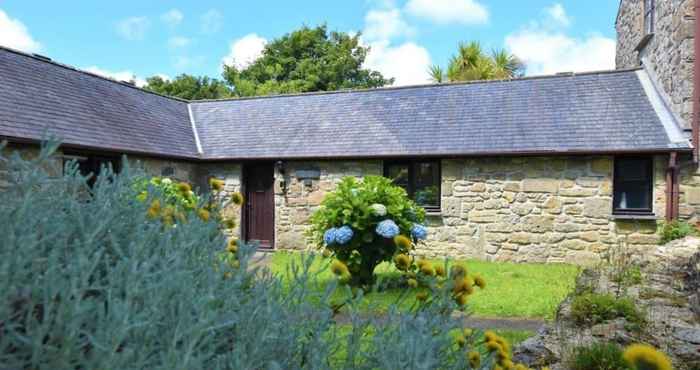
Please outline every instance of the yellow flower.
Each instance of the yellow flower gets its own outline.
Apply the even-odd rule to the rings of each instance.
[[[243,195],[239,192],[236,192],[231,195],[231,199],[232,203],[238,206],[242,205],[244,203],[244,199]]]
[[[148,195],[148,193],[147,191],[143,191],[137,195],[136,198],[139,202],[144,202],[146,199]]]
[[[462,334],[458,334],[455,339],[455,343],[460,347],[462,347],[466,345],[466,339]]]
[[[481,361],[481,357],[479,352],[475,351],[470,351],[467,356],[471,367],[476,368],[480,367]]]
[[[174,223],[174,219],[172,215],[163,215],[162,218],[162,223],[167,226],[172,226]]]
[[[500,364],[504,369],[511,370],[515,367],[514,366],[513,362],[509,359],[503,359]]]
[[[216,191],[220,191],[223,190],[225,182],[222,180],[221,180],[214,178],[210,178],[209,183],[211,188]]]
[[[462,294],[466,294],[469,295],[473,293],[473,282],[470,277],[466,277],[462,278],[458,278],[455,282],[453,289],[453,293],[456,295]]]
[[[451,267],[450,274],[453,279],[456,279],[461,278],[467,275],[467,271],[463,266],[459,265],[455,265]]]
[[[179,192],[186,196],[190,195],[189,194],[192,190],[191,185],[185,182],[181,182],[177,184],[177,188]]]
[[[528,370],[530,369],[526,366],[522,364],[516,364],[514,368],[514,370]]]
[[[437,276],[444,277],[446,272],[444,266],[445,265],[436,265],[435,268],[435,272]]]
[[[348,268],[343,262],[339,260],[335,260],[331,265],[331,272],[338,276],[345,276],[349,275],[349,272]]]
[[[643,344],[634,344],[627,347],[623,354],[624,360],[629,364],[640,370],[672,370],[672,365],[670,359],[663,353],[651,346]]]
[[[465,336],[469,337],[473,334],[473,330],[469,328],[465,328],[463,331],[463,332]]]
[[[204,209],[199,209],[197,212],[198,217],[203,221],[207,222],[210,218],[210,212]]]
[[[238,250],[237,240],[235,239],[231,239],[228,244],[226,250],[231,253],[236,253]]]
[[[403,235],[396,235],[393,240],[396,246],[403,250],[410,250],[412,246],[412,244],[411,240],[407,237]]]
[[[322,256],[326,258],[330,257],[332,253],[329,249],[325,249],[325,247],[322,252]]]
[[[428,298],[428,293],[424,291],[423,291],[416,293],[416,299],[420,301],[426,301]]]
[[[456,303],[460,306],[463,306],[467,304],[468,299],[468,295],[466,294],[459,294],[461,295],[457,295],[455,298]]]
[[[232,229],[236,227],[236,223],[235,220],[231,219],[225,219],[222,223],[225,229]]]
[[[156,200],[153,200],[147,212],[147,216],[152,219],[153,219],[157,218],[160,214],[161,207],[160,202],[157,198]]]
[[[232,277],[232,273],[230,272],[225,272],[223,275],[224,279],[230,279]]]
[[[396,266],[398,269],[403,271],[407,270],[410,265],[410,258],[408,255],[404,254],[399,254],[394,257],[394,261]]]
[[[478,275],[474,277],[474,284],[480,288],[481,289],[485,289],[486,285],[486,281],[485,280],[482,276]]]
[[[423,261],[423,262],[420,266],[420,271],[424,274],[428,276],[434,276],[435,274],[435,269],[434,269],[432,264],[428,261]]]
[[[496,340],[498,337],[498,335],[494,332],[490,330],[488,330],[484,332],[484,337],[486,342],[496,341]]]
[[[174,216],[175,216],[175,220],[176,219],[181,223],[185,223],[187,220],[186,216],[183,212],[177,211]]]
[[[409,287],[413,288],[417,288],[418,287],[418,283],[416,279],[410,278],[412,279],[408,279],[407,283]]]
[[[487,341],[485,344],[487,351],[492,352],[497,352],[502,350],[502,348],[499,344],[494,341]]]

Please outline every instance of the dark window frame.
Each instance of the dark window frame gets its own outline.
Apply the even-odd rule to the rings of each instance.
[[[654,158],[649,156],[623,156],[614,158],[613,181],[613,215],[654,215],[654,187],[655,183],[654,162]],[[649,202],[648,207],[642,208],[621,208],[617,207],[620,190],[623,187],[621,183],[639,182],[643,180],[626,180],[621,178],[622,172],[619,167],[624,161],[642,161],[646,162],[648,178],[646,179],[647,195]]]
[[[644,0],[644,35],[650,35],[654,34],[655,30],[655,20],[656,0]]]
[[[441,197],[442,177],[441,160],[413,159],[397,159],[395,160],[386,160],[383,164],[383,175],[393,181],[389,176],[389,167],[394,166],[407,166],[408,170],[408,177],[407,192],[410,199],[415,200],[416,180],[416,169],[419,164],[428,163],[435,165],[437,170],[433,180],[437,188],[437,204],[431,205],[419,205],[429,212],[441,212]]]
[[[78,163],[80,173],[84,176],[91,174],[90,178],[88,180],[88,184],[91,188],[99,175],[103,165],[110,165],[114,173],[120,173],[122,166],[122,159],[120,155],[94,152],[89,151],[69,150],[63,150],[63,162],[64,172],[66,163],[72,160],[76,160]]]

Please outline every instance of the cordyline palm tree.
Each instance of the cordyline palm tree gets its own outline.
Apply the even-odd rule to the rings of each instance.
[[[434,65],[430,67],[429,72],[433,81],[437,83],[448,82],[481,80],[498,79],[507,79],[522,76],[524,69],[524,64],[514,55],[510,54],[504,50],[493,50],[490,55],[485,53],[479,43],[474,41],[469,43],[459,43],[458,53],[451,58],[446,71],[438,65]]]

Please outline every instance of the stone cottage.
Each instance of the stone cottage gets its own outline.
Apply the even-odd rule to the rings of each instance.
[[[425,255],[463,257],[513,261],[595,263],[620,242],[642,251],[657,243],[657,222],[679,218],[697,222],[700,209],[700,176],[697,164],[697,98],[693,99],[697,64],[693,36],[696,28],[694,0],[622,0],[616,25],[618,33],[618,70],[493,81],[386,88],[209,101],[185,101],[158,95],[55,62],[46,57],[0,47],[0,138],[10,142],[6,150],[31,154],[46,134],[60,138],[63,143],[54,163],[59,174],[64,160],[77,159],[84,173],[96,172],[106,162],[118,168],[123,153],[153,175],[187,180],[203,188],[211,176],[226,180],[226,192],[242,191],[248,200],[241,214],[240,238],[274,249],[308,249],[305,233],[309,217],[343,176],[385,175],[407,190],[408,194],[427,210],[430,237],[418,252]]]

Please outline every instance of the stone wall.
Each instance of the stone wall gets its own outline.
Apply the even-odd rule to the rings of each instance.
[[[642,250],[653,247],[658,241],[656,220],[612,220],[612,182],[613,160],[611,156],[597,157],[542,157],[455,159],[442,160],[442,188],[441,213],[427,216],[430,235],[426,243],[417,249],[418,254],[431,257],[450,257],[522,262],[564,262],[580,264],[594,264],[601,260],[610,248],[621,243]],[[382,161],[337,161],[333,162],[290,162],[286,164],[288,176],[275,175],[275,195],[276,249],[307,249],[313,246],[305,235],[310,215],[317,209],[326,192],[331,191],[344,176],[381,175]],[[655,159],[655,213],[658,219],[663,219],[665,210],[665,155]],[[299,170],[318,170],[318,178],[304,180],[296,177]],[[286,192],[280,185],[283,178],[286,184]]]
[[[644,0],[622,0],[616,24],[617,38],[617,51],[616,60],[617,68],[629,68],[639,66],[641,61],[652,76],[671,109],[683,122],[684,128],[690,128],[692,104],[694,49],[693,41],[694,33],[694,0],[656,0],[655,23],[655,32],[645,45],[637,51],[645,35],[644,28]]]
[[[613,245],[625,243],[642,249],[657,243],[656,221],[631,221],[611,219],[612,209],[612,181],[613,157],[574,157],[552,158],[521,157],[517,158],[489,158],[454,160],[442,160],[442,215],[427,218],[431,233],[426,245],[417,251],[422,254],[433,257],[445,256],[519,262],[564,262],[580,264],[596,264]],[[664,157],[655,160],[655,214],[661,219],[665,211]]]
[[[182,161],[158,158],[129,155],[127,158],[130,166],[141,169],[149,176],[160,177],[167,177],[175,180],[188,182],[198,185],[198,165],[193,162]]]
[[[200,189],[209,189],[208,180],[213,177],[224,181],[225,184],[222,192],[218,194],[218,201],[224,205],[223,212],[223,217],[235,220],[238,226],[233,229],[229,230],[229,237],[239,238],[241,234],[241,208],[230,203],[231,195],[236,192],[240,192],[242,188],[242,167],[241,163],[222,162],[220,163],[210,163],[200,165],[197,172],[197,181],[195,182]]]
[[[19,154],[23,159],[28,160],[34,159],[38,157],[40,153],[40,146],[23,145],[19,146],[11,144],[2,149],[2,156],[9,159],[13,154]],[[52,155],[51,159],[47,161],[44,167],[48,175],[54,177],[58,177],[62,175],[63,163],[62,154],[60,150]],[[11,174],[6,161],[0,160],[0,190],[7,187]]]

